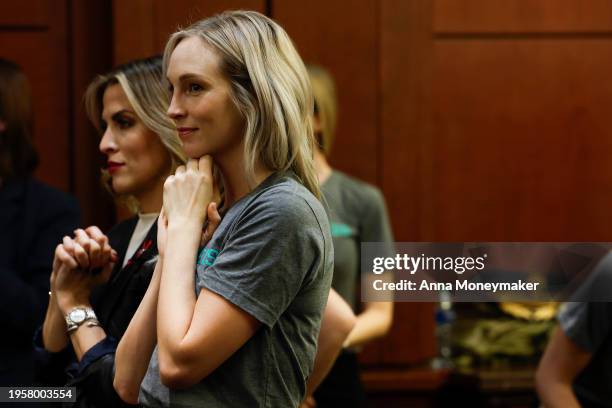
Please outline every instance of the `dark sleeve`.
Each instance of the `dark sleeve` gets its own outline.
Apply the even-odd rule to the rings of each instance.
[[[272,327],[296,296],[303,284],[314,278],[308,271],[316,270],[317,263],[323,262],[323,236],[313,211],[305,200],[299,197],[290,197],[284,193],[280,193],[256,205],[252,210],[242,215],[231,235],[212,266],[205,269],[202,275],[197,274],[202,286],[222,296],[267,326]]]
[[[7,331],[29,342],[34,332],[43,319],[48,300],[49,280],[55,248],[64,235],[72,234],[73,230],[79,226],[79,212],[76,200],[62,193],[53,190],[53,194],[43,194],[29,196],[26,205],[26,224],[24,228],[25,240],[19,247],[25,247],[22,260],[23,270],[10,271],[8,270],[0,271],[3,280],[0,291],[0,325]]]
[[[85,353],[77,368],[76,375],[67,384],[68,387],[76,387],[77,401],[72,407],[129,407],[133,406],[122,401],[116,392],[113,385],[115,364],[115,354],[117,343],[112,337],[106,337]]]
[[[98,309],[99,317],[107,336],[84,353],[81,360],[71,374],[72,378],[67,385],[76,387],[77,393],[77,401],[73,407],[128,407],[133,406],[122,401],[113,386],[115,365],[115,355],[119,339],[127,327],[139,304],[150,282],[155,262],[147,262],[143,264],[136,264],[127,269],[116,271],[121,274],[106,290],[112,292],[107,294],[120,297],[111,299],[111,303],[115,310],[109,317],[104,309],[109,309],[109,304],[100,304]],[[114,227],[108,234],[109,240],[119,252],[122,258],[137,220],[130,219]],[[142,257],[147,260],[156,253],[156,250]],[[110,319],[106,322],[102,317]]]
[[[76,359],[71,346],[65,347],[62,351],[54,353],[47,351],[44,347],[42,335],[42,326],[39,326],[34,335],[33,342],[34,351],[39,365],[39,369],[37,373],[36,381],[44,386],[64,386],[67,380],[66,369],[70,362]]]

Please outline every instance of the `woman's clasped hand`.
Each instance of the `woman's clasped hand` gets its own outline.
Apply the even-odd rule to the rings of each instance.
[[[200,246],[204,246],[210,239],[221,221],[221,217],[218,211],[219,194],[214,185],[212,173],[213,162],[211,156],[204,156],[198,160],[190,159],[185,166],[179,166],[174,174],[167,179],[164,185],[164,205],[158,221],[158,241],[159,255],[163,257],[168,227],[185,228],[193,227],[202,231],[201,235]],[[117,260],[117,252],[110,246],[108,237],[96,226],[91,226],[85,229],[76,229],[73,237],[65,236],[61,244],[56,247],[50,283],[51,291],[56,293],[59,308],[64,311],[81,304],[87,304],[93,288],[107,282]]]
[[[207,155],[199,159],[189,159],[185,166],[179,166],[174,175],[169,176],[164,183],[163,206],[158,222],[158,235],[157,240],[160,257],[164,256],[168,228],[202,230],[200,246],[204,246],[210,239],[221,219],[218,209],[219,192],[214,184],[213,169],[213,159]]]
[[[117,259],[117,253],[109,244],[108,238],[95,225],[84,229],[76,229],[74,237],[65,236],[62,243],[56,247],[52,273],[50,281],[51,291],[56,293],[59,308],[65,310],[75,305],[89,302],[89,297],[93,288],[106,282],[110,276],[112,270]]]

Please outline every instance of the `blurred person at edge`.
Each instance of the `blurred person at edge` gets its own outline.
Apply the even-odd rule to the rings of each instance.
[[[332,286],[351,306],[357,315],[355,326],[344,343],[344,349],[328,375],[314,394],[314,398],[318,407],[355,406],[363,406],[365,402],[365,394],[360,380],[357,353],[359,347],[386,334],[391,327],[393,315],[393,302],[366,302],[360,307],[357,303],[360,285],[360,242],[377,242],[384,243],[389,256],[394,256],[393,239],[384,199],[380,191],[375,187],[355,179],[330,167],[327,159],[332,147],[337,119],[337,104],[334,82],[330,74],[321,66],[307,65],[312,86],[315,104],[313,125],[319,148],[315,150],[315,165],[323,196],[329,209],[334,247],[334,270]]]
[[[56,283],[43,329],[37,339],[39,345],[46,348],[55,361],[54,365],[65,365],[70,356],[80,362],[68,370],[71,378],[67,385],[77,387],[78,400],[74,406],[119,406],[126,405],[117,394],[113,385],[115,369],[115,350],[149,285],[157,257],[157,216],[161,207],[164,180],[185,158],[176,130],[167,115],[168,100],[162,79],[161,58],[154,57],[132,62],[117,68],[111,73],[99,77],[89,86],[85,99],[90,119],[103,134],[99,149],[108,157],[108,167],[103,173],[103,179],[115,196],[139,215],[116,225],[106,237],[95,227],[79,231],[74,239],[65,238],[57,251],[57,259],[62,266],[55,269],[52,282],[61,282],[61,287]],[[354,317],[349,307],[336,293],[331,292],[324,314],[323,327],[329,327],[319,338],[315,373],[324,372],[331,364],[354,323]],[[67,336],[65,322],[61,317],[76,307],[90,307],[91,304],[99,320],[92,325],[84,324]],[[209,240],[221,220],[214,201],[208,207],[208,227],[202,234],[202,245]],[[104,272],[97,276],[80,272],[85,268],[104,267]],[[310,390],[315,388],[317,379],[324,376],[312,374],[308,384]],[[110,272],[110,282],[93,288],[104,281]],[[68,336],[73,347],[68,347]]]
[[[0,286],[0,324],[5,334],[2,338],[0,350],[0,386],[33,385],[38,371],[36,354],[32,344],[32,337],[38,325],[42,322],[49,289],[49,275],[55,247],[62,236],[73,231],[79,224],[79,209],[76,200],[70,196],[34,180],[32,174],[38,163],[38,157],[32,143],[32,117],[30,89],[27,78],[17,64],[0,58]]]
[[[116,348],[149,285],[158,253],[156,242],[157,231],[156,222],[162,203],[164,181],[185,159],[180,140],[172,123],[167,116],[167,91],[163,85],[161,56],[130,62],[94,79],[85,93],[86,110],[90,119],[102,135],[99,145],[100,152],[106,156],[107,164],[102,172],[102,181],[117,201],[124,203],[134,215],[115,226],[105,235],[95,226],[77,230],[74,236],[58,240],[51,276],[51,294],[45,320],[35,339],[35,344],[47,351],[48,371],[56,373],[55,381],[66,381],[63,371],[67,368],[68,384],[77,388],[77,407],[95,406],[108,407],[125,405],[113,389],[114,356]],[[66,316],[77,322],[79,313],[87,318],[68,331]],[[210,205],[211,229],[219,218],[213,205]]]
[[[553,332],[539,364],[536,374],[536,388],[542,404],[545,408],[600,407],[612,407],[612,302],[602,301],[610,298],[610,289],[612,285],[612,251],[602,258],[581,287],[571,296],[570,300],[579,300],[592,299],[592,302],[570,301],[562,304],[557,316],[558,325]]]

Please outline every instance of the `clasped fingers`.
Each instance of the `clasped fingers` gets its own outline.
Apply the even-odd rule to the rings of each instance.
[[[73,239],[67,236],[65,236],[63,240],[63,245],[66,252],[73,257],[73,258],[78,263],[77,268],[84,269],[88,269],[90,266],[90,260],[88,252],[90,248],[89,240],[85,240],[77,238]]]
[[[64,243],[57,245],[55,251],[53,269],[57,272],[60,268],[71,269],[76,269],[80,266],[74,257],[73,251],[67,249]],[[68,236],[63,239],[70,239]]]
[[[110,246],[109,240],[107,236],[103,234],[99,228],[95,226],[91,226],[84,230],[91,240],[91,241],[95,243],[99,249],[98,256],[96,259],[97,262],[91,261],[96,265],[93,267],[102,267],[111,262],[116,262],[118,255],[116,251]],[[93,258],[92,254],[89,255]]]
[[[110,263],[116,261],[117,253],[111,247],[108,242],[108,238],[102,234],[97,227],[90,227],[86,230],[80,229],[75,230],[75,234],[74,238],[64,237],[62,244],[64,251],[75,259],[79,268],[85,270],[100,268],[104,267]]]
[[[193,219],[203,223],[206,218],[206,209],[208,205],[212,200],[213,192],[212,159],[189,160],[186,166],[179,166],[174,175],[167,178],[164,184],[164,200],[163,204],[168,221],[171,222],[177,217],[183,217],[186,219]],[[204,164],[210,160],[210,166]]]

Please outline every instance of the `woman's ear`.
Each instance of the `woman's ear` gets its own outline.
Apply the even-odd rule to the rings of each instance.
[[[6,129],[6,122],[4,120],[0,120],[0,132],[4,132]]]

